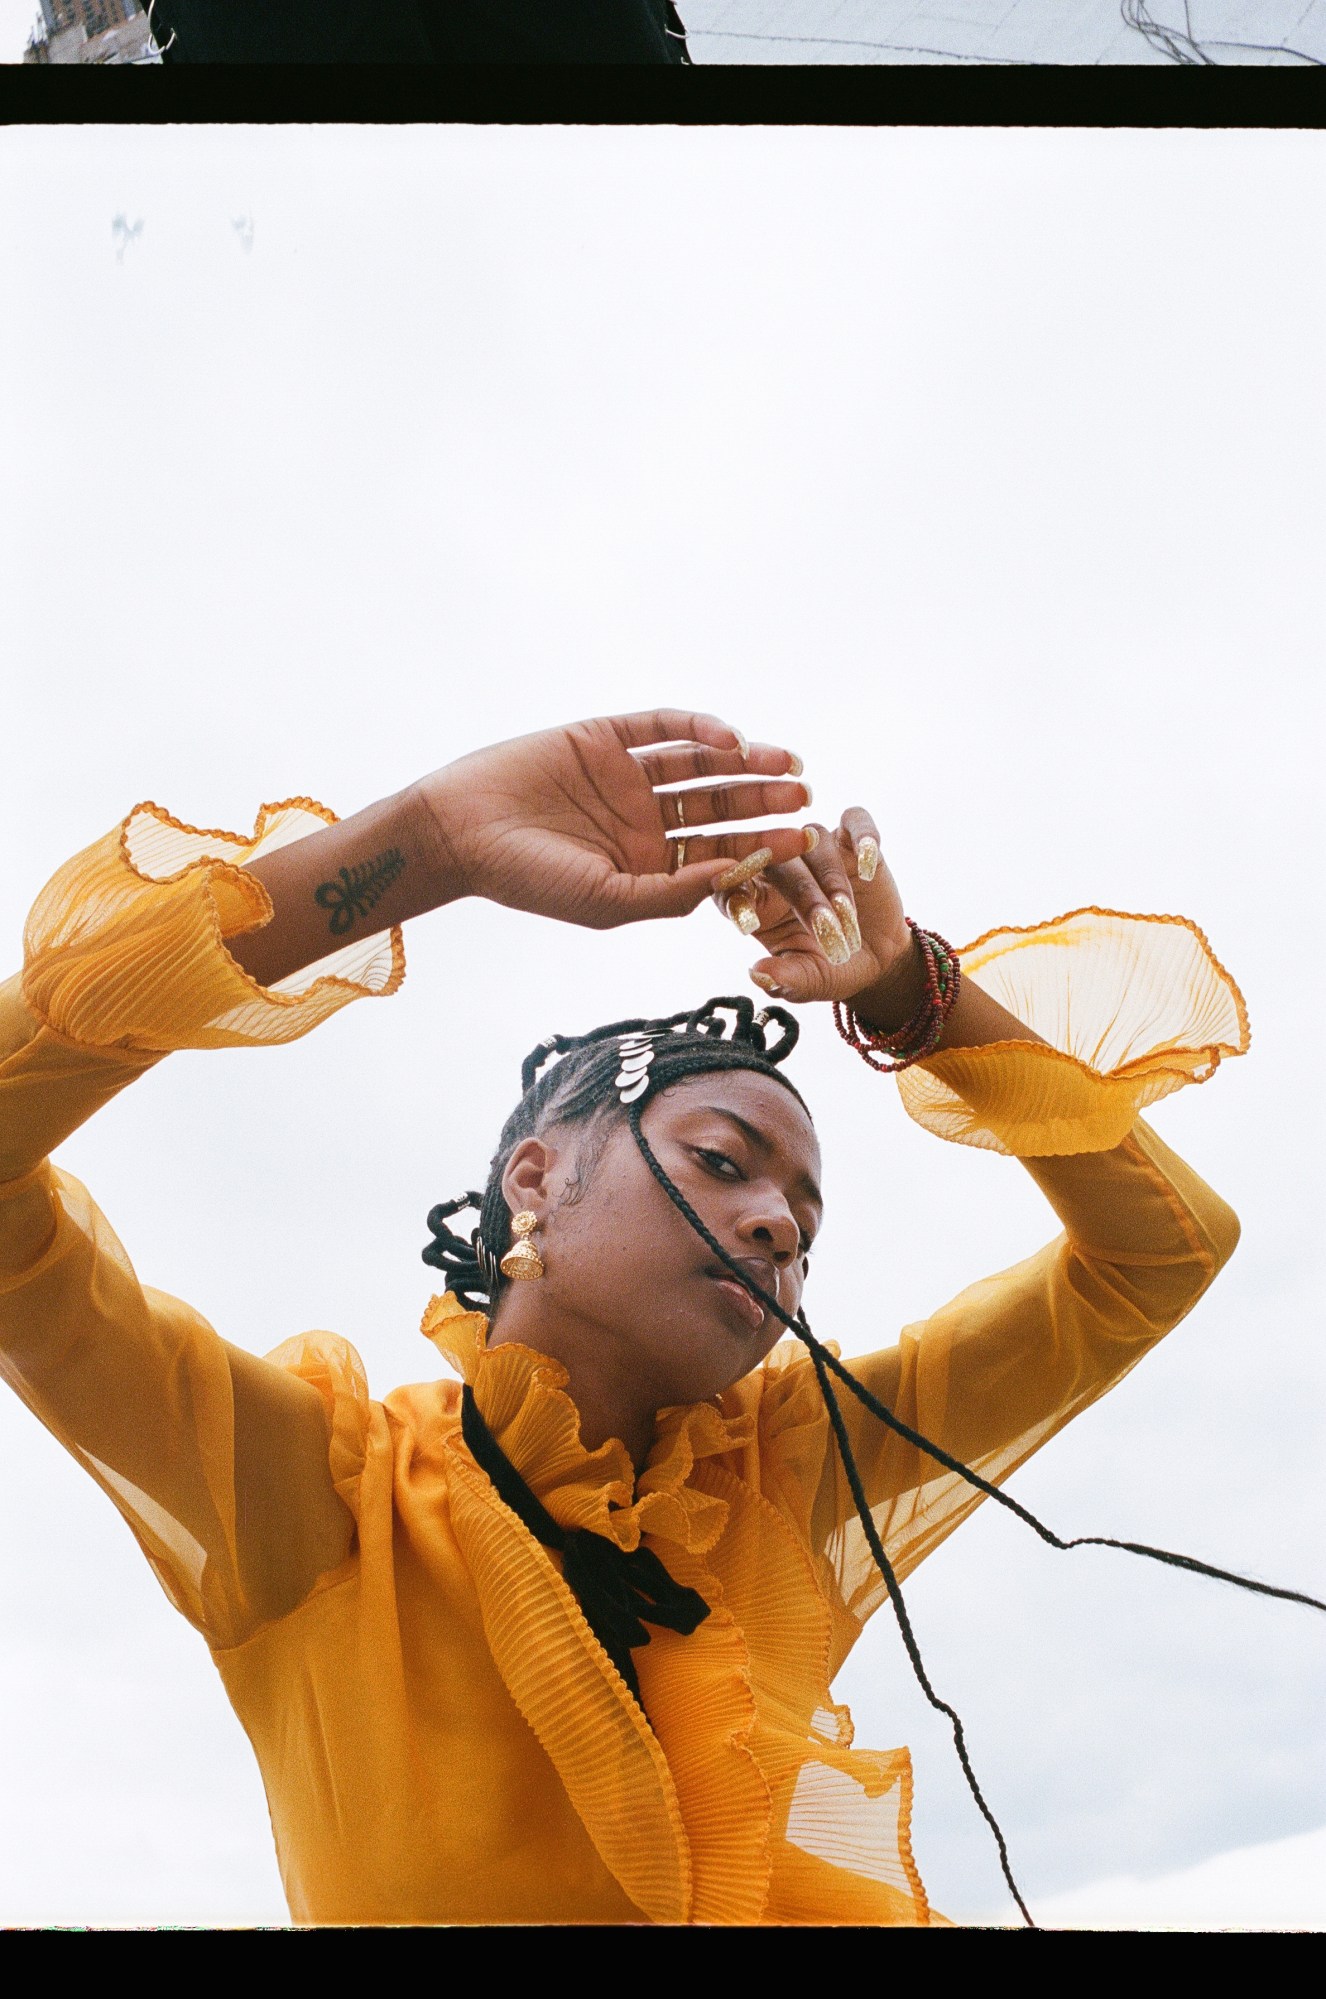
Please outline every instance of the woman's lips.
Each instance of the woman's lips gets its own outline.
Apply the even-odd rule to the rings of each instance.
[[[735,1278],[727,1276],[709,1278],[729,1302],[734,1314],[740,1316],[748,1328],[753,1331],[762,1328],[766,1315],[766,1307]]]

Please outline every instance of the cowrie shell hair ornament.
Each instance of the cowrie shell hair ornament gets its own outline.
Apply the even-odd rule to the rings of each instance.
[[[646,1033],[638,1031],[622,1037],[619,1041],[620,1068],[615,1080],[620,1102],[624,1105],[632,1103],[644,1095],[649,1085],[649,1069],[654,1059],[655,1049],[652,1037]]]

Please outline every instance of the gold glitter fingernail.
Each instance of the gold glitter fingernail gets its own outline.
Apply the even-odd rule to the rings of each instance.
[[[789,753],[790,759],[789,768],[787,774],[790,778],[799,778],[803,774],[804,768],[803,760],[794,753]]]
[[[759,927],[759,918],[754,901],[749,894],[733,893],[729,898],[727,904],[727,913],[744,936],[751,936]]]
[[[737,745],[743,762],[749,762],[749,744],[743,733],[734,727],[733,732],[737,739]]]
[[[862,948],[862,938],[854,906],[850,897],[842,892],[831,897],[832,902],[851,953],[854,954]]]
[[[819,944],[830,964],[837,966],[847,963],[851,955],[845,936],[836,918],[827,907],[819,904],[812,913],[812,926]]]
[[[773,851],[765,846],[754,851],[743,860],[737,862],[716,880],[714,887],[719,892],[726,892],[738,887],[761,872],[773,859]]]
[[[859,879],[868,883],[873,880],[879,864],[880,852],[878,844],[874,837],[868,835],[862,837],[857,846],[857,870]]]
[[[802,787],[805,793],[804,809],[809,807],[813,802],[813,793],[812,788],[809,783],[803,781]]]
[[[819,843],[819,831],[814,825],[803,827],[804,845],[804,852],[808,854],[816,849]]]

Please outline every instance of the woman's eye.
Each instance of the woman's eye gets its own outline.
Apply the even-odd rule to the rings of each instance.
[[[731,1180],[744,1178],[741,1167],[732,1157],[714,1148],[696,1148],[696,1156],[719,1177]],[[803,1260],[808,1259],[813,1247],[813,1238],[804,1230],[800,1233],[799,1254]]]

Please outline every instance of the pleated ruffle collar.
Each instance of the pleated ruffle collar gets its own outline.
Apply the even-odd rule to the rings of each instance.
[[[581,1441],[578,1410],[567,1391],[568,1375],[558,1362],[518,1343],[487,1347],[487,1317],[467,1310],[452,1293],[431,1300],[421,1329],[472,1389],[480,1412],[498,1444],[560,1526],[598,1532],[632,1551],[645,1533],[703,1555],[715,1546],[728,1520],[728,1504],[691,1484],[693,1468],[705,1459],[740,1450],[752,1441],[755,1418],[750,1412],[727,1416],[711,1402],[660,1410],[649,1455],[637,1481],[625,1444],[613,1438],[590,1452]]]

